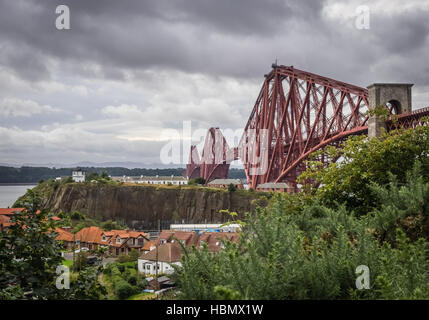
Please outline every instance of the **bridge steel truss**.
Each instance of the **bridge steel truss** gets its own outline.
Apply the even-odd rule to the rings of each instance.
[[[273,65],[273,69],[266,77],[247,124],[239,147],[239,151],[250,186],[254,188],[260,184],[268,182],[286,182],[296,187],[296,179],[305,168],[303,160],[311,153],[329,144],[336,144],[350,135],[363,133],[367,130],[368,114],[368,93],[366,89],[290,67]],[[262,129],[268,137],[268,149],[262,158],[260,163],[252,164],[248,159],[255,159],[262,155],[260,148],[260,140]],[[249,130],[256,130],[257,143],[249,144],[247,138]],[[263,169],[261,174],[252,174],[255,165]],[[323,155],[320,160],[324,163],[332,161]]]
[[[267,74],[245,128],[243,135],[237,148],[229,148],[219,128],[210,128],[207,134],[202,155],[200,160],[196,147],[192,146],[186,173],[189,178],[203,177],[207,182],[215,178],[226,178],[231,160],[241,159],[243,164],[249,186],[255,188],[260,184],[268,182],[286,182],[296,188],[296,179],[305,169],[305,159],[312,153],[328,145],[337,146],[349,136],[368,133],[369,106],[367,89],[297,69],[291,66],[281,66],[273,65],[272,71]],[[399,128],[411,128],[428,123],[424,116],[429,116],[429,107],[405,114],[395,115],[396,121],[390,120],[386,121],[386,130]],[[318,157],[322,163],[327,164],[338,159],[331,159],[323,153]],[[395,111],[390,107],[391,115]]]

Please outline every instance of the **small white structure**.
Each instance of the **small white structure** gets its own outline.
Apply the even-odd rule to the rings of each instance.
[[[74,182],[84,182],[85,180],[86,175],[84,171],[79,168],[72,171],[72,178]]]
[[[176,241],[175,243],[167,243],[157,246],[155,249],[141,255],[138,260],[138,271],[147,275],[156,273],[156,268],[158,268],[158,273],[169,274],[173,273],[174,271],[173,265],[181,266],[182,249]]]

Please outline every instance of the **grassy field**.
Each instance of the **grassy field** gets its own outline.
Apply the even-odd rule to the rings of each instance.
[[[63,258],[63,265],[64,265],[70,268],[73,264],[73,260],[64,260]]]

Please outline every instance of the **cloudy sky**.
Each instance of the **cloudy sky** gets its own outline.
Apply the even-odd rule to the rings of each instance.
[[[375,1],[263,0],[103,0],[99,1],[77,0],[0,0],[0,163],[20,164],[73,163],[84,161],[101,162],[137,162],[147,164],[160,164],[160,150],[165,144],[164,129],[181,129],[184,121],[192,121],[192,128],[204,130],[210,126],[238,129],[245,125],[266,73],[274,61],[361,86],[376,82],[413,82],[413,108],[429,106],[429,0],[381,0]],[[70,7],[71,30],[57,30],[55,9],[60,3]],[[370,8],[370,29],[356,29],[357,8],[363,4]]]

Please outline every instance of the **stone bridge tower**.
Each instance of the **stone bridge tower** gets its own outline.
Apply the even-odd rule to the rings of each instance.
[[[411,88],[414,84],[398,83],[376,83],[367,87],[368,91],[368,101],[370,110],[374,110],[377,106],[390,104],[393,108],[395,114],[399,114],[411,112],[412,108]],[[378,116],[374,115],[369,117],[368,124],[368,137],[377,137],[381,136],[382,130],[385,126],[385,121]]]

